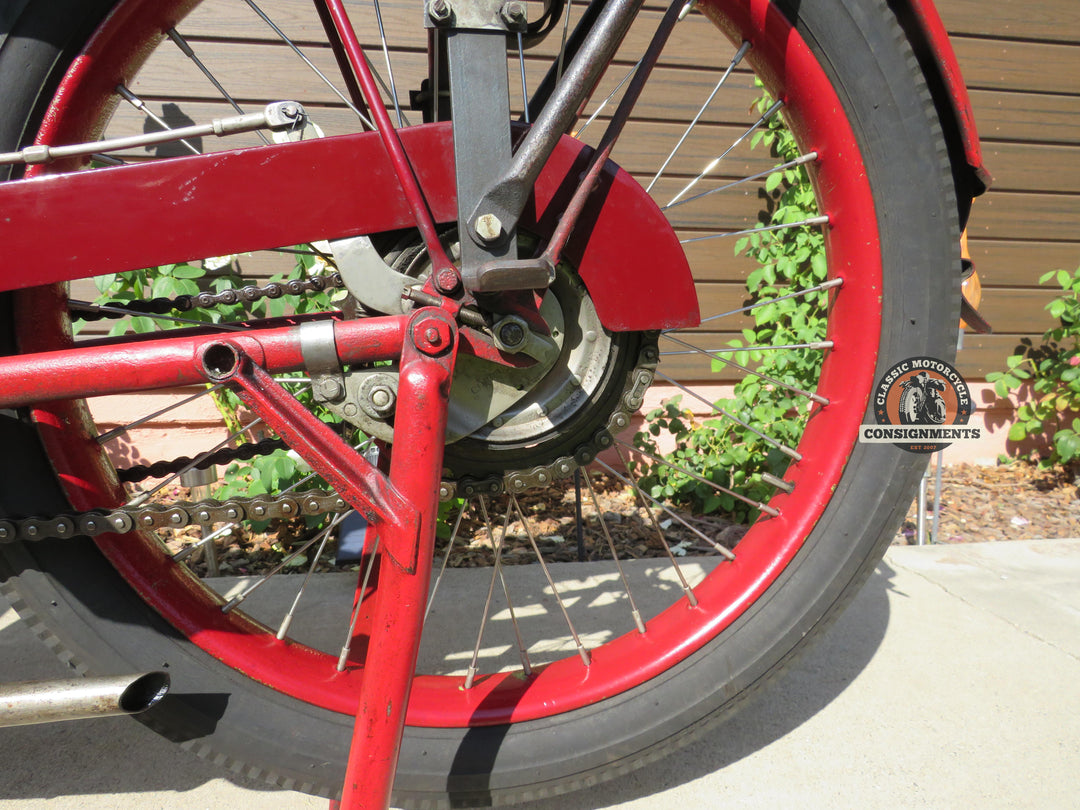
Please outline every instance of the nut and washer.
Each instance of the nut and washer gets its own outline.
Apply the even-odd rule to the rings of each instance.
[[[527,26],[527,15],[525,4],[519,0],[510,0],[510,2],[505,3],[500,10],[500,16],[503,21],[511,31],[526,30]]]
[[[417,349],[423,353],[434,356],[442,354],[449,350],[452,344],[453,336],[450,324],[438,317],[426,317],[415,323],[412,332],[412,337]]]
[[[427,13],[430,20],[437,25],[445,25],[450,23],[453,15],[453,11],[450,3],[446,0],[431,0],[428,5]]]

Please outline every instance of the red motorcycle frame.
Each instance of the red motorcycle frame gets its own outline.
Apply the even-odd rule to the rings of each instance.
[[[57,176],[31,168],[25,180],[0,185],[0,238],[13,255],[34,255],[34,263],[0,275],[0,292],[81,278],[85,266],[116,272],[203,256],[239,253],[271,244],[299,243],[317,232],[342,237],[406,227],[417,227],[433,257],[436,282],[427,286],[428,304],[407,315],[333,323],[334,342],[341,364],[387,360],[402,364],[393,451],[387,473],[373,467],[273,381],[270,374],[304,368],[301,318],[224,338],[219,333],[194,328],[176,336],[118,345],[106,340],[65,350],[0,358],[0,408],[205,381],[226,383],[377,528],[382,562],[370,626],[366,670],[381,675],[363,679],[341,807],[388,807],[429,582],[450,382],[457,356],[464,352],[509,365],[519,363],[477,332],[459,326],[457,315],[470,298],[442,294],[460,287],[463,269],[454,266],[439,243],[433,224],[458,219],[450,123],[411,128],[399,135],[391,124],[366,60],[340,0],[326,0],[329,26],[362,91],[364,104],[376,119],[377,132]],[[586,204],[597,220],[621,221],[624,212],[649,198],[622,170],[605,172],[603,205],[585,202],[606,158],[564,136],[553,145],[531,190],[534,202],[521,215],[533,231],[565,243],[591,293],[603,324],[612,330],[668,329],[697,323],[697,297],[683,251],[662,219],[629,232],[597,226],[591,239],[565,239]],[[940,18],[929,0],[911,0],[894,5],[920,61],[952,148],[964,161],[953,168],[963,205],[988,184],[965,88]],[[92,214],[105,196],[129,214],[112,222],[108,239],[101,234]],[[138,30],[146,3],[125,5],[131,20],[113,30]],[[110,60],[110,42],[92,42],[84,62]],[[220,208],[239,212],[224,230],[215,225]],[[48,118],[41,133],[48,142],[65,142]],[[64,222],[65,240],[51,238],[53,222]],[[275,189],[274,195],[250,195],[252,184]],[[112,74],[97,64],[88,81]],[[323,206],[299,190],[315,187]],[[94,94],[112,89],[90,86],[80,92]],[[591,167],[592,175],[581,185],[575,179]],[[78,63],[69,80],[82,81]],[[601,269],[620,266],[619,278]],[[355,193],[362,185],[380,192]],[[652,271],[665,266],[662,280]]]

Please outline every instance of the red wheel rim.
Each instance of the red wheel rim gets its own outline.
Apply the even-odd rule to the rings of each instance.
[[[685,659],[738,618],[775,580],[801,548],[837,486],[864,415],[874,373],[877,345],[865,336],[880,334],[881,259],[877,242],[874,206],[858,149],[835,92],[805,42],[768,0],[704,0],[698,5],[735,41],[751,41],[750,59],[775,96],[786,100],[788,119],[801,143],[820,154],[814,177],[821,208],[830,218],[827,240],[830,275],[844,277],[843,293],[835,297],[827,337],[835,343],[825,359],[818,391],[830,401],[812,414],[798,448],[804,460],[791,465],[786,478],[796,485],[790,494],[779,493],[769,502],[781,516],[758,521],[739,544],[737,560],[717,566],[695,590],[699,605],[691,608],[684,598],[650,621],[648,634],[628,633],[593,650],[589,668],[573,656],[539,668],[527,680],[514,673],[489,675],[463,691],[460,676],[419,676],[414,680],[407,722],[413,726],[452,727],[517,722],[574,710],[638,686]],[[220,600],[185,567],[173,562],[154,536],[134,535],[97,537],[98,546],[142,597],[196,645],[229,666],[288,695],[339,713],[352,714],[363,670],[358,666],[337,673],[333,657],[300,644],[279,642],[272,631],[238,612],[222,613]],[[41,142],[71,142],[95,135],[96,113],[120,77],[134,70],[142,52],[132,53],[128,42],[156,38],[196,4],[178,1],[166,14],[154,0],[130,0],[110,17],[64,80],[38,137]],[[123,493],[99,445],[78,427],[88,419],[82,403],[47,403],[34,410],[42,441],[76,510],[123,502]],[[69,344],[63,293],[52,287],[20,292],[16,312],[35,314],[15,319],[22,351],[45,351]]]

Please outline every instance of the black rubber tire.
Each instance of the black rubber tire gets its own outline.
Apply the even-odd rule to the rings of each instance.
[[[616,776],[684,745],[697,733],[728,716],[793,659],[851,598],[878,561],[907,507],[927,459],[888,445],[858,444],[853,451],[835,496],[800,552],[761,599],[705,648],[659,677],[614,699],[561,716],[509,726],[469,730],[408,729],[403,745],[396,801],[408,806],[441,807],[495,804],[559,793]],[[47,542],[2,548],[4,590],[38,633],[78,671],[125,672],[151,667],[166,667],[178,689],[143,720],[199,753],[294,789],[329,794],[339,787],[352,719],[306,706],[240,676],[204,655],[149,610],[88,541]],[[879,375],[899,359],[920,355],[952,360],[958,316],[959,261],[956,213],[945,146],[912,55],[894,18],[881,0],[834,0],[827,2],[781,2],[832,78],[862,147],[877,208],[885,270]],[[0,48],[0,150],[19,145],[64,61],[110,2],[30,2]],[[35,432],[19,413],[0,415],[0,444],[19,465],[19,475],[7,475],[0,491],[3,514],[60,511],[65,505]],[[4,340],[10,352],[10,320],[0,308]]]

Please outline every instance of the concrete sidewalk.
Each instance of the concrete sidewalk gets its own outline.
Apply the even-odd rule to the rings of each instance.
[[[737,808],[1066,808],[1080,803],[1080,539],[891,549],[866,588],[818,646],[769,690],[757,706],[680,754],[609,785],[530,806],[530,810]],[[32,728],[0,729],[0,808],[246,808],[325,808],[325,801],[248,782],[199,760],[124,717]],[[0,614],[0,677],[7,680],[64,676],[64,670],[9,612]]]

